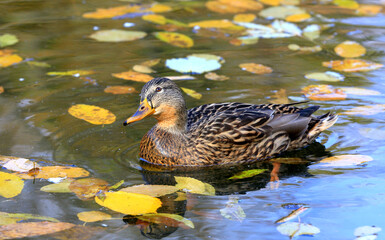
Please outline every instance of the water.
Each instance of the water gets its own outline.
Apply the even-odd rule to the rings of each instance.
[[[305,86],[320,83],[303,78],[306,73],[327,70],[320,62],[341,59],[332,52],[335,45],[345,40],[356,40],[368,49],[364,59],[384,64],[384,13],[371,17],[360,17],[338,13],[324,14],[328,18],[317,23],[334,23],[334,27],[323,32],[318,42],[323,45],[324,51],[317,53],[298,54],[286,49],[288,44],[312,45],[300,38],[276,39],[261,39],[256,45],[234,46],[223,39],[194,35],[188,28],[182,32],[194,38],[195,46],[188,50],[168,45],[151,36],[133,42],[115,43],[101,43],[86,37],[98,29],[125,28],[127,21],[136,25],[127,29],[150,32],[159,31],[154,25],[138,18],[115,20],[108,19],[96,20],[81,18],[82,14],[96,9],[122,5],[122,2],[84,1],[1,1],[0,6],[0,33],[16,34],[20,42],[12,47],[20,56],[51,64],[50,68],[31,67],[26,63],[0,69],[0,85],[6,89],[0,96],[0,154],[42,160],[48,165],[75,165],[91,172],[91,176],[103,179],[112,184],[124,179],[124,187],[145,183],[160,184],[173,184],[173,175],[195,177],[216,187],[217,196],[191,195],[188,203],[162,199],[171,212],[183,215],[195,224],[195,229],[163,228],[157,232],[170,233],[167,239],[284,239],[274,222],[292,211],[281,206],[286,203],[304,203],[312,208],[300,217],[300,221],[318,227],[321,231],[313,239],[354,239],[354,229],[365,224],[385,228],[384,212],[385,202],[383,173],[385,169],[383,162],[384,147],[381,135],[376,138],[361,136],[358,129],[367,128],[384,131],[384,113],[369,116],[357,115],[341,115],[336,125],[320,135],[319,140],[325,147],[317,143],[294,154],[305,160],[300,164],[281,164],[278,182],[270,182],[270,172],[248,179],[233,181],[226,179],[242,169],[203,170],[185,173],[161,173],[142,170],[137,156],[140,139],[154,123],[153,118],[125,127],[121,123],[136,110],[139,100],[138,94],[115,95],[103,93],[105,87],[115,85],[130,85],[139,91],[144,84],[115,78],[110,74],[129,70],[136,64],[149,59],[183,57],[192,53],[211,53],[222,57],[227,61],[217,73],[227,75],[231,80],[220,82],[206,80],[201,74],[191,81],[177,81],[178,85],[196,90],[204,96],[199,100],[186,96],[188,108],[212,102],[238,101],[258,104],[268,102],[273,92],[283,88],[292,97],[301,98],[300,89]],[[41,192],[40,188],[48,184],[46,180],[27,181],[22,194],[10,200],[1,198],[1,211],[38,214],[81,225],[76,214],[83,211],[100,210],[112,213],[91,201],[84,202],[72,194],[52,194]],[[381,92],[380,96],[349,96],[346,100],[332,101],[313,101],[309,104],[321,105],[320,114],[330,111],[340,113],[355,106],[382,104],[385,91],[383,68],[375,71],[359,73],[345,73],[345,81],[331,84],[335,86],[363,87]],[[81,103],[96,105],[108,109],[117,116],[117,121],[109,125],[93,125],[73,117],[66,112],[70,106]],[[121,214],[114,213],[115,220],[87,224],[87,226],[104,227],[94,239],[144,239],[137,227],[124,224]],[[165,14],[168,18],[189,22],[206,19],[232,18],[232,14],[218,14],[207,11],[201,2],[187,2],[196,12],[181,9]],[[323,158],[343,154],[359,154],[371,156],[374,160],[363,165],[344,167],[326,167],[316,163]],[[247,217],[242,222],[228,220],[221,216],[220,209],[224,208],[230,197],[236,196]],[[55,77],[45,75],[49,71],[66,71],[75,69],[94,70],[95,74],[88,76],[95,80],[94,84],[73,76]],[[240,70],[238,64],[246,62],[262,63],[273,68],[273,74],[256,75]],[[166,67],[162,63],[153,68],[158,72],[152,76],[179,75]],[[244,169],[256,167],[272,170],[271,163],[259,163]],[[36,239],[54,239],[51,235]],[[173,2],[172,5],[182,6],[182,2]],[[378,238],[384,238],[381,231]],[[297,239],[308,239],[302,236]]]

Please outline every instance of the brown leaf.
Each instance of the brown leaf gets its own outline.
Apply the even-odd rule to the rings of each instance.
[[[375,63],[367,60],[355,59],[346,59],[342,60],[338,60],[326,62],[321,63],[324,67],[328,67],[338,71],[351,72],[361,72],[375,70],[380,68],[383,67],[383,64]]]
[[[127,192],[130,193],[138,193],[148,195],[153,197],[157,197],[173,193],[179,190],[175,186],[161,185],[137,185],[135,186],[127,187],[120,190],[121,191]]]
[[[127,80],[129,80],[141,82],[147,82],[154,78],[153,77],[149,75],[133,71],[130,70],[130,71],[119,73],[117,73],[111,74],[115,77]]]
[[[341,89],[335,88],[329,85],[309,85],[309,86],[302,88],[302,93],[304,93],[307,98],[314,100],[318,100],[322,101],[327,100],[342,100],[346,98],[348,96]]]
[[[75,180],[69,185],[69,189],[76,194],[77,197],[82,200],[89,200],[95,196],[99,191],[103,191],[108,190],[108,182],[105,181],[101,179],[95,178],[85,178],[81,179]]]
[[[87,177],[89,174],[89,172],[82,168],[77,167],[61,166],[45,166],[47,167],[43,167],[36,169],[36,174],[32,176],[30,174],[26,173],[22,173],[16,174],[22,178],[26,179],[41,178],[45,179],[54,178],[72,178]]]
[[[0,88],[0,94],[4,92],[4,89],[1,85]]]
[[[230,78],[224,75],[218,75],[218,74],[214,72],[210,72],[208,73],[207,73],[204,75],[206,79],[212,80],[215,81],[224,81],[229,79]]]
[[[0,226],[0,239],[11,239],[29,237],[44,235],[53,233],[61,231],[72,228],[72,227],[76,226],[75,224],[62,222],[57,223],[53,222],[49,222],[43,221],[45,222],[28,222],[18,223]]]
[[[251,63],[244,63],[239,65],[239,67],[243,70],[256,74],[264,74],[271,73],[273,70],[271,68],[261,64]]]
[[[107,93],[118,94],[125,94],[138,92],[135,89],[135,88],[127,86],[109,86],[103,90]]]

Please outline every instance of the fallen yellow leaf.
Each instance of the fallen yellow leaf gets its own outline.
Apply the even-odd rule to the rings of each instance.
[[[207,1],[205,5],[207,8],[208,9],[214,12],[226,14],[224,13],[239,13],[247,11],[247,9],[236,7],[229,5],[220,1]]]
[[[135,88],[127,86],[110,86],[106,88],[105,87],[104,92],[108,93],[117,94],[123,94],[134,93],[136,92]]]
[[[243,27],[238,26],[234,24],[229,20],[225,19],[221,19],[223,20],[208,20],[196,22],[189,23],[188,25],[189,27],[193,27],[197,26],[203,28],[222,28],[239,29],[243,29]]]
[[[147,195],[154,197],[157,197],[173,193],[179,190],[175,186],[163,185],[137,185],[135,186],[127,187],[119,190],[121,191],[131,193],[137,193]]]
[[[322,101],[327,100],[342,100],[346,98],[347,96],[342,90],[337,88],[337,89],[334,88],[330,85],[309,85],[309,86],[302,88],[302,93],[304,93],[307,98],[314,100],[318,100]]]
[[[85,14],[81,15],[85,18],[98,19],[111,18],[116,16],[120,16],[125,14],[128,13],[138,12],[141,8],[141,6],[137,5],[134,5],[130,6],[121,6],[109,8],[105,9],[99,8],[94,12],[83,13]]]
[[[357,10],[357,13],[363,15],[376,15],[382,11],[382,6],[376,5],[364,4],[360,4],[360,5]]]
[[[111,215],[100,211],[89,211],[85,212],[81,212],[77,214],[78,217],[80,221],[87,222],[95,222],[100,221],[107,220],[111,219]]]
[[[154,35],[156,37],[160,40],[168,43],[175,46],[185,48],[189,48],[193,46],[194,44],[193,40],[189,37],[185,35],[180,33],[170,32],[155,32]]]
[[[3,49],[5,50],[0,50],[0,67],[7,67],[20,62],[23,60],[19,55],[15,54],[13,54],[14,50],[10,49]]]
[[[340,56],[346,58],[353,58],[365,55],[366,51],[365,47],[364,47],[358,43],[353,41],[344,41],[344,42],[338,45],[334,48],[335,52]]]
[[[273,70],[269,67],[261,64],[251,63],[244,63],[239,65],[239,67],[243,70],[256,74],[264,74],[271,73]]]
[[[46,74],[50,76],[77,76],[75,77],[81,76],[88,75],[96,73],[95,72],[91,70],[70,70],[72,71],[60,72],[47,72]]]
[[[0,172],[0,196],[7,198],[11,198],[16,196],[20,194],[24,186],[24,182],[19,176],[12,174],[4,172]],[[0,232],[0,240],[1,238],[1,230]]]
[[[172,10],[172,8],[171,7],[163,4],[155,3],[151,5],[152,6],[145,11],[148,12],[159,13],[168,12]]]
[[[105,191],[108,190],[108,182],[105,181],[101,179],[95,178],[81,178],[83,179],[78,179],[71,182],[69,186],[69,189],[76,194],[77,197],[82,200],[88,200],[91,198],[95,197],[96,194],[101,191]]]
[[[351,72],[359,72],[375,70],[380,68],[383,67],[383,64],[380,64],[372,62],[367,60],[355,59],[347,59],[343,60],[337,60],[333,61],[325,62],[322,63],[323,66],[331,68],[338,71]]]
[[[100,196],[95,196],[95,201],[100,205],[108,208],[114,211],[130,215],[137,215],[149,213],[156,213],[156,211],[162,204],[160,200],[156,198],[142,194],[133,193],[129,193],[121,191],[115,192],[106,192]]]
[[[115,115],[109,111],[100,107],[92,105],[80,104],[79,104],[71,106],[68,110],[69,114],[79,119],[81,119],[90,123],[98,125],[103,124],[109,124],[113,123],[116,119]]]
[[[62,231],[69,229],[77,225],[63,222],[49,222],[43,221],[45,222],[27,222],[10,224],[8,225],[0,226],[0,239],[11,239],[31,237],[44,235]]]
[[[82,168],[77,167],[61,166],[47,166],[36,169],[36,174],[25,173],[21,173],[17,174],[19,176],[24,179],[28,179],[41,178],[45,179],[54,178],[72,178],[87,177],[89,174],[89,172]]]
[[[4,92],[4,87],[0,86],[0,94]]]
[[[158,64],[161,60],[160,58],[156,58],[158,59],[153,59],[145,61],[139,64],[140,65],[150,67],[152,67]]]
[[[176,179],[177,184],[174,186],[181,190],[191,193],[201,194],[206,195],[215,195],[215,188],[211,185],[207,183],[205,183],[196,179],[188,177],[181,177],[175,176],[175,181]]]
[[[40,190],[45,192],[58,193],[70,193],[71,191],[69,188],[69,186],[74,179],[64,179],[64,180],[58,183],[52,184],[47,185],[42,187]]]
[[[250,13],[248,14],[238,14],[233,17],[233,20],[237,22],[251,22],[255,20],[256,19],[256,15],[254,14],[250,14]]]
[[[186,94],[196,99],[201,99],[202,95],[202,94],[199,93],[194,90],[182,87],[180,87]]]
[[[153,14],[150,14],[142,16],[142,19],[146,21],[152,22],[153,23],[162,25],[166,24],[167,20],[163,15]]]
[[[289,22],[302,22],[312,17],[307,13],[300,13],[302,14],[297,14],[291,15],[286,17],[285,20]]]
[[[154,78],[153,77],[149,75],[141,73],[140,73],[133,71],[130,70],[130,71],[119,73],[117,73],[111,74],[115,77],[127,80],[129,80],[141,82],[147,82]]]

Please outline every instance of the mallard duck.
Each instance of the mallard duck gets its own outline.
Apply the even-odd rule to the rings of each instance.
[[[140,106],[134,114],[124,122],[124,126],[152,115],[158,122],[142,139],[140,145],[140,158],[147,163],[171,167],[182,166],[207,166],[244,163],[271,158],[285,151],[303,147],[311,143],[324,130],[332,126],[337,121],[337,116],[327,113],[321,116],[311,116],[320,106],[313,106],[301,109],[293,105],[298,104],[266,104],[258,105],[232,102],[228,103],[215,103],[203,105],[187,110],[184,98],[180,89],[174,82],[167,78],[155,78],[145,84],[141,91]]]

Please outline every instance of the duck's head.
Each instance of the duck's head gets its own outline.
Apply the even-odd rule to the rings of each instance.
[[[126,125],[138,121],[148,116],[153,115],[158,121],[158,126],[164,128],[175,128],[184,129],[186,122],[186,108],[184,99],[181,90],[174,82],[167,78],[154,78],[143,86],[140,96],[140,106],[134,114],[123,123]]]

